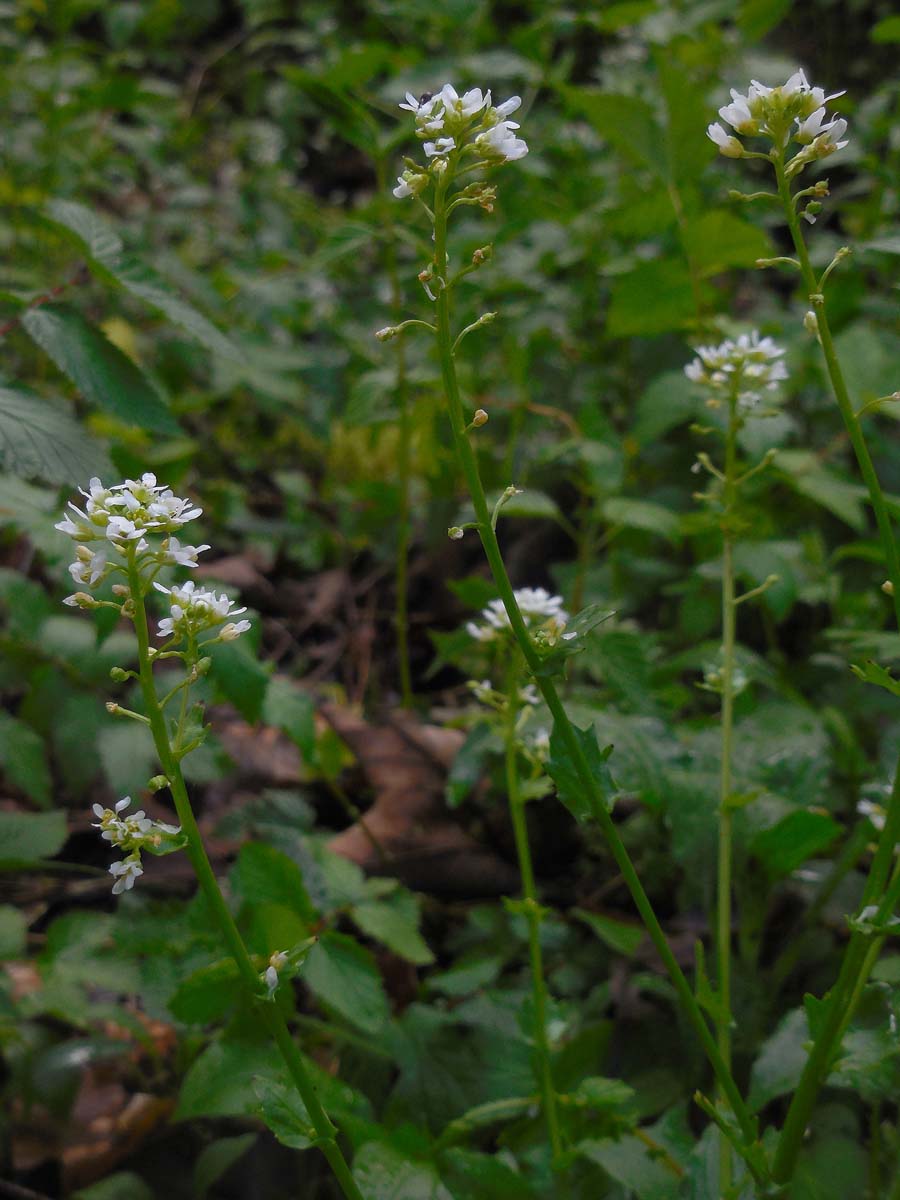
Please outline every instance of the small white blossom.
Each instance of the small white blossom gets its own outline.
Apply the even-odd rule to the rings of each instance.
[[[708,126],[707,133],[708,137],[718,146],[720,153],[727,157],[733,157],[738,158],[743,157],[744,151],[743,146],[737,138],[729,135],[719,123],[713,123]]]
[[[425,142],[423,148],[427,157],[432,158],[443,156],[448,154],[457,147],[453,137],[443,137],[434,142]]]
[[[162,556],[162,561],[166,563],[188,567],[194,567],[198,565],[198,555],[211,547],[207,544],[196,546],[186,545],[182,546],[177,538],[173,536],[168,538],[164,544]]]
[[[697,357],[684,368],[685,374],[691,381],[702,385],[715,394],[728,395],[734,392],[742,409],[750,411],[760,403],[764,392],[776,391],[780,382],[787,378],[787,372],[780,359],[785,352],[768,337],[761,338],[756,330],[749,334],[742,334],[735,340],[727,339],[718,346],[703,346],[696,348]]]
[[[519,689],[518,697],[521,703],[531,706],[537,706],[540,702],[540,696],[535,684],[528,684]]]
[[[882,831],[884,828],[886,817],[885,809],[880,805],[869,800],[863,799],[858,802],[856,811],[859,815],[867,817],[876,830]]]
[[[218,595],[213,591],[197,587],[192,579],[185,583],[168,588],[155,581],[154,586],[157,590],[170,597],[170,615],[159,622],[159,636],[166,638],[192,636],[225,622],[228,618],[246,612],[246,607],[234,608],[234,602],[224,594]],[[249,622],[245,621],[233,625],[228,637],[236,636],[250,627]]]
[[[559,635],[570,618],[562,606],[562,597],[552,595],[542,588],[523,588],[515,591],[514,596],[526,627],[539,628],[544,632]],[[465,629],[475,640],[486,642],[494,640],[511,629],[509,618],[501,599],[497,599],[490,602],[482,611],[481,616],[484,623],[468,622]]]
[[[70,501],[65,518],[54,527],[79,542],[109,540],[116,547],[141,539],[147,533],[172,533],[203,512],[189,500],[175,496],[171,489],[156,483],[156,476],[146,472],[139,480],[129,480],[106,489],[97,477],[90,479],[89,490],[79,489],[85,501],[83,510]]]
[[[802,70],[798,70],[781,86],[769,87],[753,79],[746,95],[731,89],[732,102],[719,109],[719,116],[741,136],[768,136],[777,147],[783,150],[792,138],[806,148],[791,161],[789,174],[795,174],[809,162],[825,157],[848,143],[842,138],[847,128],[846,120],[835,117],[826,122],[825,105],[843,95],[843,91],[826,95],[823,88],[811,86]],[[744,151],[739,141],[731,137],[716,123],[708,127],[707,134],[725,156],[741,157]]]
[[[112,864],[109,868],[109,873],[115,877],[115,882],[112,889],[114,895],[120,894],[124,891],[132,889],[137,878],[143,874],[139,856],[131,855],[126,859]]]
[[[223,641],[231,641],[235,640],[243,633],[248,631],[251,627],[251,622],[247,619],[237,622],[230,622],[223,626],[218,636]]]
[[[528,145],[513,132],[520,127],[517,123],[504,120],[477,136],[474,143],[477,152],[485,157],[499,159],[504,162],[513,161],[524,157],[528,152]]]

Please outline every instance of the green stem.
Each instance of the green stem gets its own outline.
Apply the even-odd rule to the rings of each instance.
[[[726,1065],[685,976],[677,962],[609,812],[584,751],[551,680],[541,673],[541,660],[531,640],[518,607],[497,540],[473,448],[469,441],[453,356],[448,292],[443,288],[437,293],[437,340],[443,384],[456,454],[470,493],[480,538],[499,594],[510,621],[512,631],[553,718],[555,727],[573,763],[593,816],[600,827],[654,945],[670,977],[684,1011],[705,1052],[747,1143],[756,1142],[756,1124]],[[445,200],[439,184],[435,201],[435,275],[445,275],[447,234]],[[747,1163],[754,1177],[761,1181],[755,1165]]]
[[[517,721],[519,709],[517,671],[513,667],[509,673],[505,731],[505,771],[507,791],[517,853],[525,915],[528,928],[529,953],[532,984],[534,1034],[538,1078],[553,1159],[557,1160],[563,1150],[559,1126],[556,1095],[552,1074],[550,1050],[547,1034],[547,992],[544,978],[540,937],[542,910],[537,898],[528,834],[524,800],[520,786],[517,765]]]
[[[773,1177],[779,1183],[791,1179],[814,1104],[877,955],[882,940],[873,943],[861,933],[852,935],[836,983],[832,989],[824,1024],[811,1050],[790,1105],[773,1159]],[[850,441],[868,491],[893,591],[894,614],[900,628],[900,556],[885,498],[843,376],[828,323],[825,304],[810,261],[784,167],[783,152],[773,159],[779,193],[801,269],[803,282],[817,319],[818,335],[831,385]],[[887,883],[896,844],[900,838],[900,766],[898,762],[885,821],[864,892],[863,904],[879,903]]]
[[[730,396],[723,492],[722,637],[721,753],[717,869],[717,918],[716,933],[718,1000],[719,1015],[716,1020],[717,1044],[723,1060],[730,1073],[732,1066],[731,1023],[732,835],[733,811],[730,805],[732,786],[733,726],[734,690],[733,681],[735,654],[736,620],[733,519],[736,493],[737,392]],[[719,1170],[720,1192],[727,1196],[732,1180],[731,1148],[723,1134],[720,1139]]]
[[[325,1156],[347,1200],[364,1200],[336,1139],[337,1131],[322,1106],[303,1059],[278,1008],[262,996],[260,978],[215,878],[190,802],[182,773],[171,747],[164,715],[158,701],[150,656],[149,631],[141,577],[132,552],[127,565],[138,651],[140,684],[157,754],[163,771],[167,778],[186,842],[186,851],[206,901],[238,970],[239,975],[261,1021],[277,1045],[317,1134],[317,1144]]]

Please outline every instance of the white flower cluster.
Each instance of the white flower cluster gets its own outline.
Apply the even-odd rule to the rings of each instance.
[[[429,172],[435,163],[442,163],[438,170],[444,170],[451,156],[471,156],[487,165],[497,165],[522,158],[528,151],[528,146],[515,132],[520,126],[507,118],[521,106],[521,97],[515,96],[496,106],[492,106],[490,90],[483,92],[481,88],[470,89],[460,96],[452,85],[447,83],[435,94],[426,93],[418,99],[408,92],[400,108],[414,114],[417,135],[423,142],[423,148],[429,163],[423,168],[412,167],[402,173],[392,193],[398,198],[419,195],[430,182]]]
[[[157,484],[155,475],[147,472],[138,480],[131,480],[106,488],[96,476],[90,480],[89,490],[79,489],[85,500],[83,509],[70,502],[69,510],[55,528],[73,538],[76,543],[76,560],[67,568],[75,583],[88,588],[97,587],[113,570],[122,570],[121,561],[110,559],[116,553],[122,560],[131,548],[157,563],[193,567],[197,565],[198,555],[211,547],[182,545],[174,533],[201,514],[202,510],[187,499],[178,497],[165,485]],[[66,597],[65,604],[78,607],[86,600],[82,594]],[[163,534],[163,542],[154,549],[146,537]]]
[[[213,591],[196,587],[194,581],[190,580],[185,583],[168,588],[154,581],[154,588],[170,597],[170,615],[159,622],[158,632],[160,637],[191,637],[223,623],[229,618],[246,612],[246,607],[234,608],[234,602],[224,594],[218,595]],[[217,635],[223,641],[233,640],[251,628],[249,620],[226,623]]]
[[[826,96],[822,88],[810,86],[802,70],[798,70],[783,85],[772,88],[753,80],[746,95],[731,89],[732,103],[719,109],[719,116],[739,134],[746,137],[768,136],[779,150],[784,150],[791,138],[804,148],[791,163],[794,172],[810,161],[824,157],[845,146],[848,141],[842,140],[847,128],[847,121],[836,116],[826,121],[825,105],[845,93],[841,92]],[[724,156],[738,158],[744,155],[744,147],[738,138],[730,134],[717,122],[708,127],[707,134]]]
[[[709,389],[714,397],[736,395],[739,406],[746,412],[756,408],[766,391],[776,391],[779,383],[787,379],[787,370],[780,360],[784,353],[770,337],[761,338],[757,330],[749,334],[742,334],[735,340],[727,339],[717,346],[702,346],[697,348],[697,357],[683,369],[688,379]]]
[[[502,692],[495,690],[490,679],[485,679],[480,681],[472,680],[468,681],[467,685],[476,700],[488,706],[499,710],[505,708],[507,701],[506,695]],[[540,702],[540,696],[535,684],[527,684],[518,688],[517,695],[519,704],[525,706],[537,706]]]
[[[102,830],[101,837],[126,853],[123,860],[113,863],[108,870],[114,876],[113,895],[132,889],[137,878],[144,873],[141,864],[141,852],[147,845],[160,845],[163,835],[172,836],[180,834],[180,827],[153,821],[141,810],[127,816],[121,815],[131,802],[128,795],[116,803],[114,810],[104,808],[99,804],[93,804],[93,813],[100,819],[92,825]]]
[[[515,591],[514,596],[526,626],[543,635],[542,640],[552,646],[561,636],[565,641],[575,635],[563,633],[570,617],[562,606],[562,597],[548,593],[544,588],[523,588]],[[466,631],[477,641],[488,642],[504,636],[511,630],[510,620],[501,599],[497,599],[490,602],[481,612],[483,623],[470,622],[466,624]]]

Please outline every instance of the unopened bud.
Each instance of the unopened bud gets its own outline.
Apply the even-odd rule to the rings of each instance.
[[[111,701],[107,701],[105,707],[107,712],[112,715],[116,715],[122,711],[121,706],[115,702]]]
[[[433,277],[433,272],[431,266],[428,266],[418,273],[417,277],[420,283],[425,284],[430,282]]]
[[[479,266],[488,261],[492,258],[493,250],[492,245],[487,245],[474,250],[472,257],[472,261],[474,265]]]
[[[154,793],[169,787],[169,781],[166,776],[161,774],[153,777],[147,782],[147,789]]]
[[[459,540],[463,538],[464,534],[464,530],[458,526],[453,526],[448,528],[447,533],[449,538],[453,540]]]
[[[196,667],[197,674],[200,676],[204,676],[208,674],[212,666],[212,659],[208,656],[198,660]],[[223,627],[227,628],[228,626]]]
[[[118,596],[128,596],[130,593],[129,586],[118,583],[112,586],[112,593]]]
[[[110,671],[110,678],[116,682],[125,682],[129,677],[129,672],[121,667],[115,666]]]
[[[78,559],[83,562],[90,562],[93,556],[90,550],[83,543],[76,546],[75,554]]]
[[[813,186],[813,195],[819,198],[827,197],[830,194],[829,189],[829,185],[827,180],[820,180]]]
[[[95,600],[92,596],[84,592],[77,592],[63,599],[63,603],[71,607],[79,607],[83,609],[91,609],[99,606],[99,602]]]
[[[806,331],[814,336],[818,336],[818,322],[816,313],[810,309],[804,316],[803,321],[803,325]]]
[[[890,580],[885,580],[881,586],[881,589],[886,595],[893,596],[895,591],[893,582]]]
[[[483,409],[479,407],[474,414],[471,423],[475,427],[480,427],[486,424],[489,419],[488,413]]]
[[[383,342],[391,339],[398,335],[399,329],[395,326],[388,326],[376,331],[375,334],[376,339]]]
[[[744,148],[741,142],[733,136],[729,136],[722,142],[718,144],[718,149],[720,154],[726,157],[738,159],[744,157]],[[741,132],[752,135],[754,131],[748,131],[742,128]]]

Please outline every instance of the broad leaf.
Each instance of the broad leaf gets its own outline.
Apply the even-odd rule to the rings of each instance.
[[[388,1020],[390,1013],[381,978],[372,955],[352,938],[332,931],[325,931],[309,955],[303,975],[304,982],[325,1006],[352,1024],[368,1033],[378,1033]]]
[[[584,823],[593,817],[595,804],[605,804],[609,811],[612,805],[615,786],[607,763],[612,747],[600,749],[593,725],[583,730],[573,725],[572,727],[587,760],[593,783],[593,796],[589,794],[588,785],[583,781],[567,744],[555,723],[550,742],[550,756],[546,767],[557,786],[560,799],[579,822]]]
[[[0,387],[0,464],[11,473],[27,478],[37,477],[53,483],[74,485],[96,475],[107,475],[111,469],[105,451],[89,437],[75,419],[62,408],[21,388]]]

